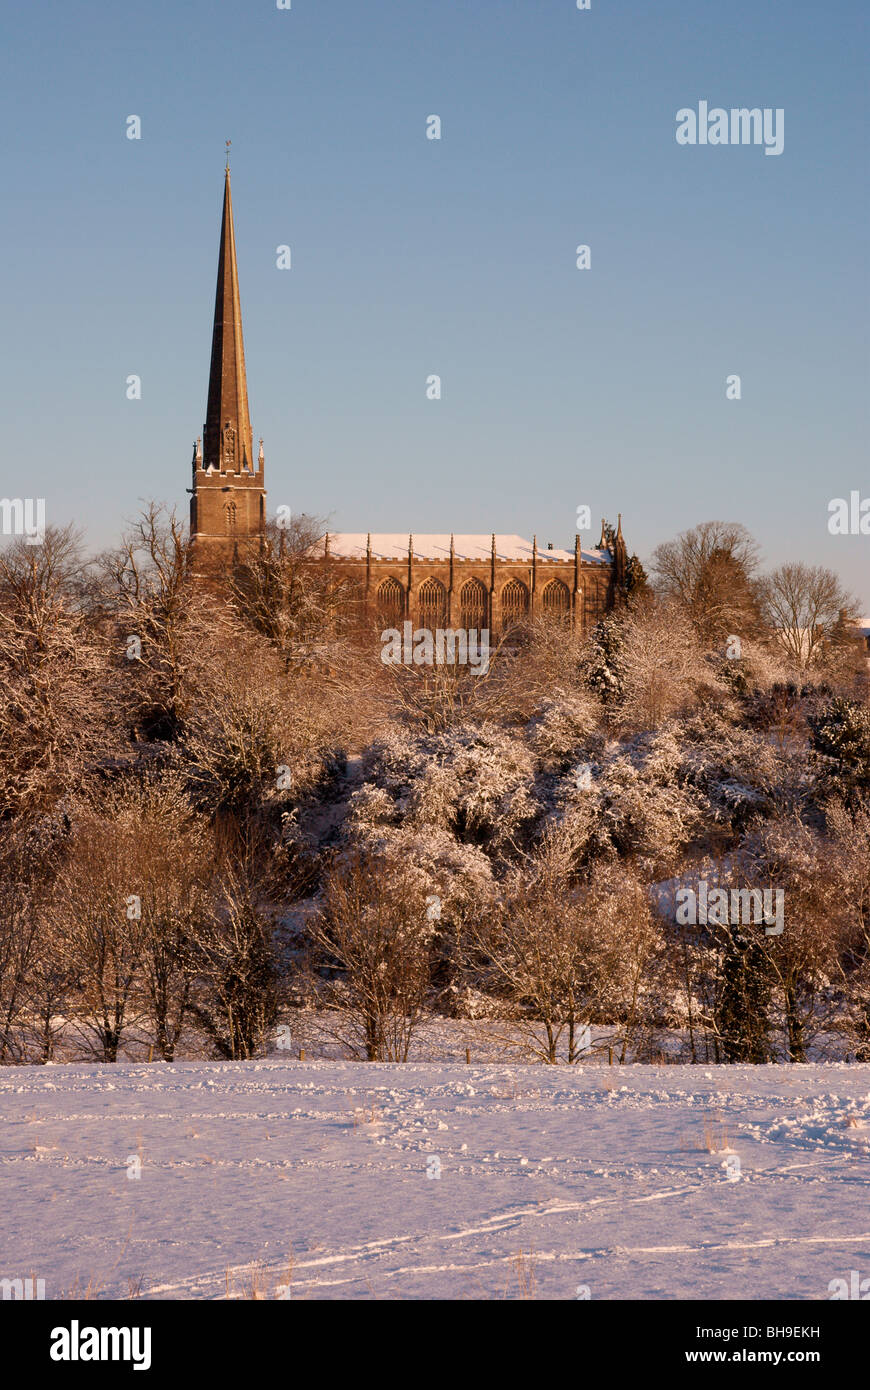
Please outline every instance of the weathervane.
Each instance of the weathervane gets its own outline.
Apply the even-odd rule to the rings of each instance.
[[[229,163],[231,140],[225,141],[226,151],[226,170],[229,171]]]

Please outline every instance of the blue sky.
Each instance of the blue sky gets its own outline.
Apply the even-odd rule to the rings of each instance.
[[[577,505],[623,520],[629,545],[641,553],[701,519],[741,520],[755,532],[770,565],[792,558],[834,566],[870,613],[870,537],[830,537],[827,501],[870,488],[867,454],[867,8],[856,0],[732,0],[595,0],[587,13],[570,0],[370,0],[294,0],[287,12],[268,0],[139,0],[132,6],[84,1],[7,8],[1,63],[6,196],[2,200],[5,449],[0,494],[45,496],[49,521],[78,520],[93,547],[109,544],[147,496],[186,506],[191,446],[204,421],[225,141],[229,137],[252,424],[265,443],[269,503],[328,517],[331,529],[516,532],[572,546]],[[712,105],[784,108],[786,145],[778,158],[757,147],[679,147],[676,112],[706,99]],[[128,374],[142,376],[142,401],[125,399]],[[741,375],[742,400],[726,401],[726,376]],[[577,244],[591,245],[592,269],[575,269]],[[442,376],[443,399],[426,400],[428,374]],[[424,138],[429,114],[442,117],[442,140]],[[291,245],[293,270],[276,269],[278,245]],[[142,140],[125,138],[128,115],[142,118]]]

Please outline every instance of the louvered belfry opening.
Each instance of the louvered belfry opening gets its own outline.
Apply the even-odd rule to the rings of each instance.
[[[447,594],[444,585],[437,579],[429,576],[420,586],[418,593],[418,618],[420,627],[432,630],[446,627],[447,617]]]
[[[480,579],[472,578],[463,585],[460,592],[460,627],[467,630],[474,629],[479,631],[488,627],[488,597],[486,587]]]
[[[501,591],[502,628],[506,631],[513,627],[520,626],[526,621],[529,611],[529,592],[525,584],[516,578],[511,578]]]
[[[388,577],[379,586],[377,592],[377,613],[379,623],[384,627],[398,627],[402,622],[404,615],[404,591],[399,581],[393,577]]]
[[[546,616],[557,621],[567,621],[570,613],[570,595],[567,585],[559,580],[553,580],[544,587],[542,598],[543,610]]]

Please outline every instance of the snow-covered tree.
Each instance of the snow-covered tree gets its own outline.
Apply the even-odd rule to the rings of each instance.
[[[467,725],[434,735],[417,736],[404,730],[391,730],[367,752],[365,763],[367,786],[352,798],[350,824],[362,824],[373,809],[379,821],[388,813],[382,796],[372,796],[371,788],[386,793],[392,802],[395,821],[451,831],[461,842],[478,846],[496,854],[507,849],[540,816],[541,808],[534,794],[535,759],[525,743],[493,725]]]
[[[676,857],[700,827],[710,807],[702,793],[690,786],[683,772],[682,752],[672,730],[661,730],[654,734],[638,735],[626,745],[612,743],[592,766],[588,786],[570,774],[560,782],[557,793],[562,806],[558,830],[573,846],[578,866],[609,858],[634,858],[642,871],[654,872],[674,863]]]

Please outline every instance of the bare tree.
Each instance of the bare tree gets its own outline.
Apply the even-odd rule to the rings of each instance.
[[[783,1020],[787,1061],[807,1062],[812,1041],[833,1022],[828,985],[837,970],[841,934],[837,882],[831,872],[827,845],[796,816],[770,820],[748,836],[734,879],[747,886],[764,885],[782,893],[783,913],[782,932],[764,933],[763,941],[769,976]]]
[[[660,596],[680,606],[689,619],[704,649],[710,649],[732,634],[745,637],[759,635],[761,617],[756,590],[756,576],[759,560],[758,546],[748,531],[740,524],[710,520],[688,530],[676,538],[657,547],[651,560],[656,589]]]
[[[35,819],[75,786],[90,760],[110,754],[117,741],[109,680],[110,668],[106,645],[90,624],[83,601],[84,569],[78,538],[72,529],[47,529],[42,545],[29,546],[22,538],[0,552],[0,686],[4,691],[0,709],[0,815]]]
[[[74,1005],[78,972],[76,961],[65,949],[65,942],[56,929],[56,919],[46,905],[50,900],[50,890],[46,890],[41,910],[37,912],[35,950],[29,965],[27,980],[27,1002],[28,1034],[33,1033],[33,1053],[42,1064],[55,1060],[57,1049],[68,1031],[70,1010]]]
[[[338,566],[325,554],[325,544],[315,545],[324,532],[320,520],[302,515],[294,518],[285,528],[274,522],[267,523],[262,548],[228,578],[227,591],[242,619],[267,638],[289,668],[315,662],[333,662],[340,657],[339,646],[361,625],[362,595],[355,581],[343,574]]]
[[[396,664],[387,666],[381,678],[384,698],[393,717],[414,730],[429,734],[437,734],[478,717],[494,717],[505,695],[504,672],[501,667],[503,643],[475,651],[477,666],[449,661],[435,661],[432,665]]]
[[[38,876],[23,847],[20,833],[14,837],[7,836],[0,846],[0,1063],[23,1060],[27,1053],[27,1036],[23,1026],[28,1002],[28,986],[39,952],[38,914],[41,892]]]
[[[470,921],[467,928],[467,968],[470,979],[483,986],[509,1006],[508,1028],[534,1057],[555,1065],[562,1055],[572,1065],[584,1054],[584,1028],[601,1017],[622,1021],[622,1061],[637,1033],[641,1012],[643,986],[657,938],[646,894],[628,870],[615,866],[599,869],[598,882],[591,886],[572,883],[567,848],[558,837],[547,838],[539,855],[505,882],[500,906],[487,919]]]
[[[276,1021],[278,1002],[278,959],[274,939],[274,910],[262,899],[254,860],[224,852],[214,881],[211,913],[202,916],[190,942],[190,965],[193,981],[188,1010],[213,1045],[218,1056],[232,1060],[250,1059],[262,1048]]]
[[[630,724],[649,729],[657,728],[665,719],[694,705],[700,692],[715,685],[715,678],[704,662],[703,653],[689,615],[679,604],[669,603],[642,604],[629,611],[622,625],[621,667],[623,674],[623,696],[618,714]]]
[[[845,1027],[855,1042],[857,1061],[870,1061],[870,809],[857,803],[849,809],[843,801],[829,803],[826,812],[831,851],[829,865],[836,891],[835,900],[838,906],[840,955],[837,977],[847,1004]]]
[[[296,672],[288,673],[282,660],[261,635],[244,630],[227,612],[216,613],[212,630],[186,669],[187,715],[182,746],[199,796],[207,808],[242,813],[270,800],[283,803],[310,790],[325,757],[334,749],[341,727],[328,693]]]
[[[794,667],[805,670],[815,665],[822,659],[826,646],[845,624],[857,623],[858,607],[854,598],[845,591],[838,578],[832,571],[819,566],[809,566],[802,563],[790,563],[779,567],[763,580],[760,589],[762,607],[767,621]]]
[[[99,557],[98,565],[102,578],[102,597],[118,622],[117,653],[128,680],[137,682],[136,697],[139,718],[148,737],[173,738],[185,721],[187,693],[185,679],[190,651],[208,628],[207,619],[199,622],[206,595],[197,591],[192,580],[187,532],[174,510],[152,501],[126,532],[118,548]]]
[[[169,774],[127,788],[122,813],[135,830],[135,881],[141,909],[141,965],[138,994],[144,1019],[148,1022],[157,1054],[166,1061],[172,1061],[188,1020],[190,998],[194,975],[193,950],[202,930],[207,930],[213,907],[211,885],[214,869],[214,846],[212,833],[192,812],[178,777]]]
[[[75,817],[73,832],[64,862],[54,883],[47,912],[65,964],[74,972],[76,984],[76,1025],[81,1035],[96,1042],[98,1057],[107,1063],[116,1061],[133,1012],[141,973],[142,943],[140,886],[136,869],[135,832],[129,825],[118,825],[86,806]]]
[[[364,854],[355,854],[335,862],[325,878],[322,907],[308,925],[319,1002],[331,1012],[326,1027],[355,1055],[370,1061],[407,1061],[412,1037],[424,1017],[429,993],[435,924],[428,918],[426,896],[418,876],[398,866]]]

